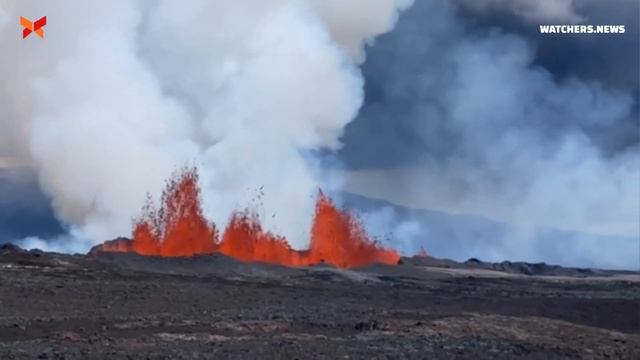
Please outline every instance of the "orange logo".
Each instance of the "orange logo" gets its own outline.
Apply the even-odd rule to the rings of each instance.
[[[46,25],[47,21],[46,16],[41,17],[41,18],[34,22],[32,22],[28,19],[21,16],[20,19],[20,24],[24,27],[23,32],[23,39],[30,35],[33,32],[41,38],[44,38],[44,30],[41,28]]]

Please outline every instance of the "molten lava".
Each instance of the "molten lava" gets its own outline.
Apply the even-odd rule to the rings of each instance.
[[[132,240],[128,241],[118,240],[104,243],[99,250],[109,252],[133,252],[143,255],[168,256],[191,256],[201,254],[212,254],[216,251],[217,233],[215,227],[212,223],[207,222],[202,213],[200,202],[200,191],[198,185],[198,174],[195,168],[186,168],[168,181],[162,196],[161,208],[157,211],[149,197],[143,209],[143,215],[135,221]]]
[[[285,238],[277,236],[263,230],[258,217],[246,211],[233,214],[221,238],[219,238],[215,225],[204,218],[202,211],[197,168],[187,168],[170,179],[163,194],[160,209],[156,210],[149,198],[143,209],[143,215],[135,221],[132,240],[120,239],[106,242],[98,247],[96,251],[111,252],[133,252],[143,255],[172,257],[179,256],[189,256],[219,252],[243,261],[254,261],[293,266],[304,266],[324,262],[343,268],[363,266],[374,263],[396,264],[400,257],[396,251],[383,248],[375,242],[370,240],[359,221],[346,211],[338,209],[327,196],[319,191],[310,236],[310,249],[302,251],[292,249]]]

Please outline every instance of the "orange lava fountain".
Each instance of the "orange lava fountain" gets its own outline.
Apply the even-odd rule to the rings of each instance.
[[[319,191],[310,236],[310,249],[302,251],[293,250],[285,238],[277,236],[263,230],[258,217],[246,211],[233,214],[221,238],[218,235],[215,225],[204,218],[202,212],[197,168],[187,168],[169,180],[162,197],[161,207],[157,212],[149,198],[143,209],[143,216],[135,221],[132,240],[120,239],[106,242],[96,248],[97,252],[133,252],[143,255],[171,257],[189,256],[219,252],[243,261],[253,261],[293,266],[304,266],[324,262],[343,268],[359,267],[374,263],[396,264],[401,256],[394,250],[386,249],[375,242],[370,240],[359,221],[346,211],[338,209],[327,196]]]

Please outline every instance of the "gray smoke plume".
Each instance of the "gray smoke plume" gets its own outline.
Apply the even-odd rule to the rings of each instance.
[[[25,244],[65,251],[82,251],[99,241],[126,234],[147,193],[158,196],[168,175],[185,164],[196,164],[200,168],[206,216],[223,225],[231,211],[252,205],[259,190],[266,228],[286,236],[296,248],[305,246],[317,187],[391,201],[364,208],[362,216],[370,231],[410,255],[423,247],[438,256],[549,261],[575,265],[638,267],[639,259],[640,154],[638,136],[638,1],[559,0],[555,1],[451,0],[366,0],[120,1],[83,3],[6,0],[0,4],[0,40],[4,47],[0,62],[0,167],[27,166],[33,168],[58,217],[70,231],[54,242],[32,238]],[[542,36],[536,27],[542,23],[625,24],[625,35]],[[37,18],[47,14],[46,39],[21,39],[17,17]],[[334,171],[335,156],[317,156],[338,151],[342,172]]]
[[[460,12],[469,6],[497,6],[502,1],[462,2],[463,9],[445,1],[420,1],[404,14],[393,32],[379,38],[370,50],[363,69],[366,77],[365,103],[357,119],[348,126],[342,156],[353,171],[347,188],[353,192],[414,208],[439,210],[447,213],[473,215],[513,225],[515,229],[499,241],[487,242],[487,252],[491,257],[535,260],[562,259],[562,254],[554,252],[565,246],[543,247],[539,237],[533,236],[538,228],[574,231],[590,234],[626,237],[624,244],[603,241],[598,243],[558,237],[557,243],[571,242],[575,247],[564,255],[568,262],[578,259],[588,264],[637,267],[639,245],[640,154],[638,141],[636,85],[632,88],[613,87],[600,81],[569,76],[558,78],[537,63],[536,44],[521,35],[506,32],[499,27],[474,25],[472,15],[463,16]],[[629,32],[623,35],[610,35],[608,41],[622,43],[635,36],[637,53],[637,23],[628,24]],[[601,138],[624,145],[611,148],[602,145]],[[571,19],[572,1],[566,1],[563,12]],[[576,14],[576,18],[589,22],[589,14]],[[620,138],[619,128],[633,131]],[[455,239],[446,239],[453,246],[461,246]],[[528,26],[537,27],[536,22],[527,19]],[[629,74],[637,73],[637,69],[629,68]]]
[[[454,0],[459,4],[481,13],[491,13],[497,11],[508,11],[513,14],[520,16],[527,20],[566,23],[576,23],[585,19],[577,12],[575,0],[479,0]]]

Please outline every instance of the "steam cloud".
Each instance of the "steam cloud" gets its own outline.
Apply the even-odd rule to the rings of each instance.
[[[535,64],[536,50],[531,42],[520,36],[506,33],[495,27],[488,29],[471,28],[449,1],[420,1],[404,14],[393,32],[379,38],[364,67],[367,100],[356,121],[349,125],[342,154],[353,171],[347,188],[356,193],[420,209],[434,209],[455,214],[469,214],[515,225],[516,229],[479,243],[480,247],[475,256],[497,260],[508,259],[540,260],[583,265],[637,267],[640,259],[639,212],[640,187],[637,105],[630,89],[612,87],[597,81],[582,80],[575,77],[557,78],[544,68]],[[437,247],[448,254],[469,254],[461,249],[475,247],[475,240],[487,234],[466,232],[466,240],[451,238],[441,239]],[[538,228],[580,231],[585,236],[538,236]],[[464,6],[494,6],[503,1],[461,1]],[[595,235],[625,237],[626,241],[593,241]],[[626,135],[617,132],[627,128],[633,141],[623,146]],[[568,12],[571,2],[540,1],[535,4],[565,4]],[[369,154],[375,151],[379,153],[374,162]],[[509,2],[523,6],[532,2]],[[425,238],[415,237],[414,242],[424,242]],[[637,39],[637,29],[628,35]]]
[[[186,163],[197,163],[201,173],[205,212],[217,223],[225,223],[231,211],[251,205],[259,188],[266,228],[286,236],[295,248],[305,246],[317,188],[332,183],[318,175],[308,151],[323,149],[338,150],[343,129],[354,118],[363,100],[363,79],[358,66],[364,59],[364,45],[393,27],[399,11],[410,5],[411,0],[335,0],[272,0],[160,2],[113,1],[94,3],[45,2],[14,0],[0,4],[0,40],[3,44],[2,69],[0,124],[5,131],[0,135],[1,153],[27,159],[36,169],[43,189],[51,198],[58,218],[71,226],[72,242],[67,237],[53,246],[57,249],[84,250],[90,245],[129,232],[131,218],[137,214],[147,192],[157,196],[170,173]],[[9,21],[20,16],[35,17],[48,16],[45,41],[21,40]],[[42,246],[37,238],[29,243]]]
[[[206,216],[223,225],[231,211],[258,203],[267,229],[286,236],[296,248],[305,247],[316,188],[350,191],[416,208],[472,215],[517,225],[494,240],[492,231],[465,231],[463,222],[446,238],[416,219],[408,221],[388,206],[362,214],[370,231],[379,236],[394,233],[393,245],[409,255],[424,245],[436,255],[548,261],[582,265],[638,267],[640,153],[637,135],[637,80],[634,90],[571,76],[559,78],[536,63],[537,48],[524,37],[495,28],[474,28],[457,10],[482,16],[496,10],[517,15],[527,23],[591,21],[579,6],[596,1],[420,0],[405,13],[392,33],[400,12],[412,6],[413,0],[272,0],[157,2],[112,1],[87,4],[6,0],[0,6],[0,37],[3,47],[0,92],[0,163],[28,163],[36,169],[43,189],[52,199],[58,217],[70,227],[70,234],[52,242],[29,238],[26,245],[81,252],[97,242],[127,233],[148,192],[157,197],[167,176],[187,162],[200,167]],[[13,23],[20,15],[33,18],[48,15],[45,41],[21,41]],[[339,151],[350,173],[346,180],[321,164],[315,155],[317,150]],[[539,228],[582,231],[559,239],[552,231],[540,236]],[[585,233],[622,236],[604,244]],[[637,25],[629,24],[627,36],[637,36]]]

